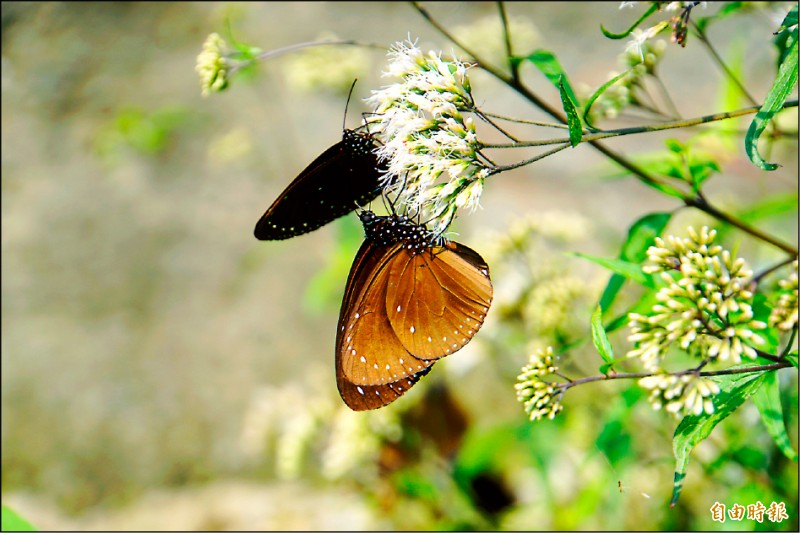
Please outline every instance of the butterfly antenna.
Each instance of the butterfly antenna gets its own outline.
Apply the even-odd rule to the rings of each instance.
[[[357,77],[353,82],[349,91],[344,114],[342,130],[344,131],[346,128],[346,119],[349,102],[351,98],[355,85],[357,81]]]

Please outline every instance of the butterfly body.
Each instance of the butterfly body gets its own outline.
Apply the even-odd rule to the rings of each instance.
[[[351,130],[344,130],[342,140],[330,147],[305,168],[271,205],[258,221],[254,230],[255,237],[260,240],[282,240],[310,232],[352,211],[359,205],[363,205],[377,197],[381,189],[381,179],[387,168],[374,152],[376,145],[371,135]]]
[[[336,363],[337,385],[344,402],[354,410],[376,409],[394,401],[426,374],[437,360],[458,350],[468,343],[481,327],[492,300],[492,288],[487,265],[479,255],[468,247],[441,237],[401,215],[378,216],[368,210],[358,213],[365,228],[365,240],[357,254],[348,278],[338,325],[336,344]]]

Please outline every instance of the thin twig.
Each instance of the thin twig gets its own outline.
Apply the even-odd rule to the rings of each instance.
[[[504,43],[506,51],[506,56],[508,59],[508,65],[513,79],[519,81],[519,63],[513,60],[514,57],[510,32],[510,28],[504,3],[501,1],[497,2],[503,29],[504,39]]]
[[[277,49],[270,50],[257,55],[250,61],[234,63],[229,70],[229,76],[231,76],[241,69],[255,62],[259,62],[273,59],[282,55],[303,49],[317,46],[332,45],[361,46],[360,47],[379,49],[385,52],[386,46],[373,43],[367,43],[354,40],[329,40],[327,41],[316,41],[300,43]]]
[[[613,130],[606,130],[596,133],[583,135],[581,142],[589,142],[596,140],[633,134],[646,133],[671,129],[684,128],[759,112],[760,107],[756,106],[734,111],[714,114],[692,119],[686,119],[645,126],[632,127]],[[570,138],[557,138],[543,141],[521,141],[511,145],[505,144],[482,144],[483,148],[501,148],[518,147],[539,146],[569,142]],[[794,107],[798,106],[798,100],[784,102],[784,108]]]
[[[538,155],[532,158],[508,165],[504,166],[496,166],[490,170],[489,175],[497,174],[506,171],[522,167],[535,162],[549,156],[561,151],[571,146],[570,142],[567,142],[553,149]]]
[[[796,258],[790,257],[768,268],[754,276],[752,280],[755,284],[759,284],[762,279],[768,275],[784,266],[789,264],[793,262]]]
[[[708,377],[772,371],[793,366],[789,361],[781,361],[773,364],[761,365],[739,368],[733,368],[715,371],[709,371],[696,373],[696,369],[692,369],[670,373],[669,375],[677,376],[695,373],[699,376]],[[566,383],[554,384],[553,385],[564,390],[587,383],[602,381],[624,379],[639,379],[655,375],[650,372],[641,372],[639,373],[621,373],[607,374],[596,376],[591,376],[574,380],[570,380]]]

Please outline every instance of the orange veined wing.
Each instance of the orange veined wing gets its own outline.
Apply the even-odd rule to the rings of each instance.
[[[487,265],[478,254],[466,246],[453,242],[449,242],[442,246],[398,260],[392,261],[386,303],[389,320],[398,338],[409,352],[422,359],[437,359],[459,350],[471,340],[483,324],[492,300],[493,291]]]
[[[336,370],[337,384],[341,397],[350,408],[355,410],[374,409],[391,403],[412,387],[434,362],[421,360],[409,353],[396,336],[386,313],[386,292],[391,261],[402,247],[399,243],[389,246],[378,245],[366,240],[357,254],[348,279],[339,320],[336,343]]]

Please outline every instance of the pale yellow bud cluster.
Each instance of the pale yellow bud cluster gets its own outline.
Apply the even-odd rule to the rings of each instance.
[[[642,268],[646,273],[659,274],[666,285],[656,293],[657,302],[646,315],[635,313],[629,314],[631,334],[629,338],[635,348],[628,353],[628,357],[640,358],[646,369],[658,372],[661,360],[671,346],[676,345],[683,350],[705,358],[715,358],[740,363],[742,355],[754,360],[757,352],[753,346],[763,344],[763,339],[754,331],[766,328],[766,323],[754,319],[752,305],[753,293],[749,289],[753,273],[742,259],[736,259],[728,251],[713,243],[716,233],[704,226],[699,233],[688,227],[689,238],[668,237],[664,239],[656,238],[656,245],[648,249],[648,257],[653,264]]]
[[[554,374],[559,370],[555,365],[555,358],[552,347],[549,347],[545,350],[539,350],[530,356],[529,364],[522,368],[522,373],[517,377],[518,382],[515,386],[518,401],[522,402],[530,420],[539,420],[543,418],[553,419],[564,407],[559,403],[560,395],[557,385],[543,380],[543,378]]]
[[[782,280],[778,283],[781,291],[777,302],[773,308],[769,320],[769,325],[783,331],[789,331],[796,327],[798,323],[798,262],[796,259],[792,264],[792,271],[787,279]]]
[[[223,90],[227,87],[228,82],[227,78],[228,68],[223,52],[226,44],[223,38],[218,33],[211,33],[204,43],[202,51],[197,58],[195,70],[199,74],[201,86],[202,94],[205,98],[212,92],[219,92]]]

